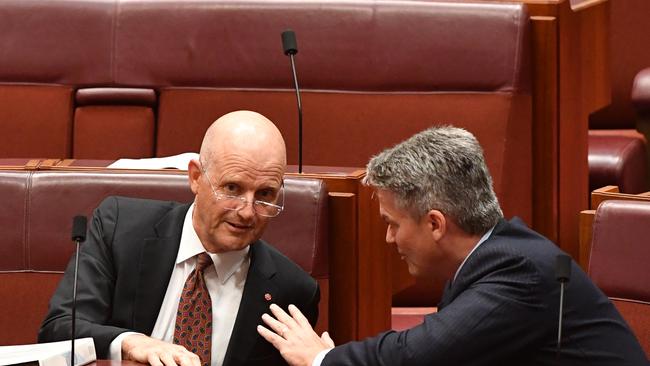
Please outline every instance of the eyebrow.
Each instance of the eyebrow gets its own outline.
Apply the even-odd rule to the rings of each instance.
[[[255,191],[268,190],[272,190],[276,192],[280,190],[283,185],[283,181],[280,181],[278,185],[277,182],[270,180],[261,183],[259,187],[255,187]],[[234,184],[245,189],[246,185],[241,179],[230,177],[222,177],[220,182],[216,183],[220,186],[223,186],[227,184]]]

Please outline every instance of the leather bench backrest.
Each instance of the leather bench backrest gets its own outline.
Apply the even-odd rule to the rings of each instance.
[[[645,351],[646,355],[650,356],[650,289],[650,272],[647,267],[650,260],[650,246],[648,240],[650,236],[650,202],[607,200],[600,204],[595,214],[588,272],[596,284],[614,303],[621,314],[634,332]]]
[[[193,1],[124,1],[6,0],[0,13],[0,46],[14,50],[0,61],[0,85],[0,90],[28,84],[22,103],[0,101],[0,113],[10,137],[3,133],[0,155],[19,157],[49,157],[108,158],[168,155],[197,150],[206,127],[219,115],[237,109],[255,109],[274,119],[287,141],[289,164],[297,163],[297,129],[295,103],[288,59],[282,52],[279,34],[288,27],[296,30],[298,41],[297,67],[304,94],[304,164],[331,166],[364,166],[370,156],[433,124],[454,124],[471,130],[483,145],[496,190],[507,216],[516,215],[532,222],[532,179],[529,22],[525,5],[481,2],[470,3],[406,1],[382,2],[367,0],[318,2],[225,0]],[[31,92],[34,85],[47,84],[64,94],[56,104],[63,112],[41,103],[41,97]],[[74,91],[79,88],[114,88],[99,100],[89,102]],[[120,89],[135,89],[157,96],[143,105],[141,100],[125,99]],[[39,149],[45,139],[50,139],[51,147]],[[40,111],[50,118],[35,116]]]
[[[610,297],[638,300],[647,303],[650,307],[650,272],[647,265],[650,260],[650,247],[647,240],[650,236],[650,202],[624,201],[608,200],[599,205],[595,215],[589,265],[589,275],[602,290]]]
[[[4,311],[0,314],[0,344],[34,343],[36,339],[36,332],[45,314],[49,299],[74,250],[74,245],[70,242],[71,221],[73,216],[80,214],[91,217],[92,211],[106,196],[117,195],[189,202],[194,198],[188,186],[187,175],[161,172],[134,172],[98,171],[94,172],[66,171],[0,171],[0,196],[7,209],[0,212],[0,226],[3,231],[0,246],[0,306]],[[285,212],[271,220],[263,237],[294,261],[326,287],[328,275],[327,250],[327,198],[326,189],[322,180],[294,177],[285,177]],[[321,310],[327,319],[327,296]]]

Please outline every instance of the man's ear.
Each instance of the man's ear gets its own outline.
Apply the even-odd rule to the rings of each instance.
[[[431,229],[432,238],[436,241],[439,241],[446,234],[447,228],[447,221],[445,217],[441,211],[433,209],[429,211],[426,215],[428,221]]]
[[[190,187],[192,191],[195,195],[198,194],[199,184],[199,180],[202,176],[200,162],[196,159],[191,159],[188,165],[188,176]]]

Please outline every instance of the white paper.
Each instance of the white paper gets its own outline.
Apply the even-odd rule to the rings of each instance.
[[[190,159],[199,159],[199,154],[191,152],[188,152],[177,155],[165,157],[155,158],[131,159],[119,159],[106,168],[123,169],[172,169],[187,170]]]
[[[13,365],[23,363],[34,363],[38,362],[39,366],[70,366],[71,341],[65,341],[25,345],[11,346],[0,346],[0,366]],[[75,366],[79,366],[87,364],[96,360],[96,355],[94,343],[91,337],[86,338],[76,339],[75,344]]]

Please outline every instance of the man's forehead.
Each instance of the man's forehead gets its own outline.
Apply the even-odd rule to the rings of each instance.
[[[383,217],[393,218],[401,214],[401,210],[397,207],[395,200],[394,194],[390,191],[381,189],[377,189],[376,194],[378,198],[379,206],[379,214]]]

